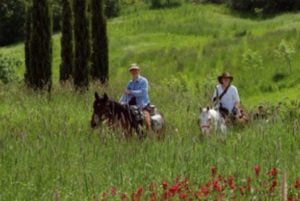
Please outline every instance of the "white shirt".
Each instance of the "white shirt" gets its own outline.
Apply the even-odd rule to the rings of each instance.
[[[232,111],[236,104],[236,103],[240,102],[240,99],[237,88],[235,86],[231,85],[230,86],[225,94],[222,98],[220,102],[224,108],[225,108],[230,112]],[[213,98],[217,96],[217,95],[220,96],[223,92],[225,90],[221,84],[218,84],[216,88],[213,95]],[[218,90],[218,94],[217,92]]]

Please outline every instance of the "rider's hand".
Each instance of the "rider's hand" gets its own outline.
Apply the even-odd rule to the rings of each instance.
[[[126,95],[130,95],[131,93],[131,91],[127,89],[126,88],[124,94]]]

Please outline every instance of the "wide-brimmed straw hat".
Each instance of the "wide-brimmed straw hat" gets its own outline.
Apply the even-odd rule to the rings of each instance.
[[[140,68],[137,64],[133,63],[135,64],[131,64],[129,68],[129,72],[133,70],[140,70]]]
[[[231,83],[232,79],[233,81],[233,76],[231,76],[229,72],[224,72],[222,75],[218,76],[218,79],[219,83],[222,83],[222,79],[225,78],[229,78]]]

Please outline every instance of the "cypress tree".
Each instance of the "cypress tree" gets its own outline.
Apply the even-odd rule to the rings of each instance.
[[[74,54],[73,53],[73,42],[72,21],[72,12],[70,0],[62,0],[62,27],[61,48],[61,55],[60,76],[60,81],[65,81],[71,78],[73,71]]]
[[[50,11],[49,4],[48,0],[33,0],[32,9],[32,21],[30,45],[30,73],[28,74],[28,78],[30,86],[35,89],[43,89],[46,87],[49,91],[51,88],[51,79],[52,75],[51,71],[52,61],[52,19]]]
[[[104,0],[91,0],[92,16],[92,45],[93,43],[92,50],[92,76],[94,80],[100,80],[102,84],[108,83],[107,82],[109,78],[109,72],[108,39],[107,34],[106,19],[104,13]]]
[[[32,14],[32,10],[31,6],[32,6],[28,0],[26,3],[26,8],[25,25],[25,34],[24,32],[25,38],[25,74],[25,81],[28,85],[30,82],[30,76],[31,78],[30,72],[31,74],[30,67],[30,46],[31,26]]]
[[[87,5],[86,0],[73,0],[74,22],[74,28],[75,50],[75,61],[74,66],[75,64],[73,79],[74,77],[74,83],[77,89],[83,88],[87,88],[88,87],[89,79],[88,79],[90,51],[89,34],[89,30],[87,14]]]

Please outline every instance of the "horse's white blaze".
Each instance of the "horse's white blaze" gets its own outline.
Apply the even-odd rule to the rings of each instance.
[[[94,114],[93,119],[96,124],[98,124],[100,120],[99,116],[96,114]]]
[[[225,122],[224,118],[221,116],[220,112],[214,109],[203,108],[202,111],[199,116],[199,122],[202,133],[208,134],[209,133],[212,131],[216,131],[219,130],[223,133],[226,133],[227,128]]]

